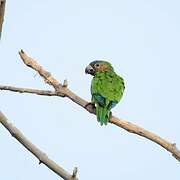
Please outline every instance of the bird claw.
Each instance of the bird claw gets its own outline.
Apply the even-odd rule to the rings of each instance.
[[[95,112],[95,110],[96,108],[94,103],[90,102],[85,105],[85,109],[86,109],[90,112]]]
[[[112,116],[112,112],[110,110],[108,122],[110,122],[110,120]]]

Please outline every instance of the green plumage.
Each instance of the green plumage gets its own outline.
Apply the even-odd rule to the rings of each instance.
[[[92,103],[94,103],[96,107],[96,111],[97,119],[100,123],[102,126],[103,124],[107,125],[107,121],[108,122],[111,109],[119,102],[123,94],[125,88],[123,79],[115,73],[113,68],[112,68],[111,64],[105,61],[95,61],[90,64],[94,69],[95,70],[91,85]]]

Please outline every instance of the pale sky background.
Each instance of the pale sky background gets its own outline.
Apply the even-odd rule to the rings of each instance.
[[[113,110],[113,114],[143,127],[172,142],[176,142],[180,149],[180,35],[180,0],[153,0],[149,1],[137,0],[108,0],[78,0],[74,1],[50,0],[27,1],[21,0],[16,1],[7,0],[5,19],[0,47],[0,84],[41,89],[51,89],[34,71],[24,65],[18,56],[18,52],[21,48],[53,74],[55,78],[61,81],[68,79],[70,89],[86,100],[90,100],[90,83],[92,78],[84,73],[85,67],[92,61],[98,59],[105,59],[111,62],[117,72],[125,79],[126,89],[122,101]],[[97,123],[96,118],[68,99],[56,97],[47,97],[9,92],[0,92],[0,109],[9,119],[12,123],[22,131],[24,135],[66,170],[71,172],[76,165],[79,169],[78,176],[80,180],[118,180],[122,179],[131,180],[145,180],[159,179],[168,180],[180,180],[180,162],[176,161],[168,152],[156,144],[146,139],[129,133],[111,124],[102,127]],[[0,180],[20,180],[45,179],[58,180],[58,176],[43,165],[38,165],[38,160],[10,135],[4,127],[0,126]]]

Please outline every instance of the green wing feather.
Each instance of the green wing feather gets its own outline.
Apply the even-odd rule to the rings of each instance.
[[[101,125],[105,124],[106,125],[109,119],[110,109],[111,111],[110,104],[114,103],[113,107],[119,102],[123,94],[124,90],[124,83],[123,79],[119,76],[113,71],[110,71],[106,72],[97,72],[92,81],[91,86],[92,102],[95,103],[96,107],[96,111],[97,119],[101,124]]]

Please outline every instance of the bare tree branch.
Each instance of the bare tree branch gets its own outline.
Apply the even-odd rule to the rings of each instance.
[[[28,93],[40,95],[49,96],[58,96],[57,92],[55,91],[43,90],[39,90],[28,88],[21,88],[9,86],[4,86],[0,85],[0,90],[7,90],[15,92],[24,93]]]
[[[56,92],[61,96],[70,98],[72,101],[78,104],[87,110],[91,113],[95,114],[95,110],[87,107],[88,102],[78,96],[72,92],[66,87],[68,86],[64,86],[55,79],[49,72],[45,70],[34,60],[28,56],[21,50],[19,53],[21,58],[26,65],[30,67],[36,71],[44,78],[45,82],[54,87]],[[180,152],[177,148],[175,143],[171,143],[153,133],[150,132],[136,125],[118,118],[114,116],[111,116],[109,122],[118,126],[128,131],[128,132],[136,134],[146,138],[158,144],[164,148],[168,151],[171,152],[174,157],[178,160],[180,160]]]
[[[0,38],[1,40],[2,28],[2,27],[4,19],[5,6],[6,0],[0,0]]]
[[[61,177],[66,180],[77,180],[76,175],[75,177],[74,172],[77,168],[76,167],[72,174],[72,175],[66,171],[61,167],[53,161],[52,160],[48,158],[48,156],[39,149],[26,138],[16,127],[11,124],[13,123],[8,122],[8,120],[0,110],[0,123],[8,130],[11,135],[15,138],[29,151],[35,156],[38,158],[39,162],[39,164],[41,163],[45,164],[48,168],[55,172],[55,173]]]
[[[36,93],[34,94],[43,95],[47,95],[52,94],[56,96],[56,95],[62,97],[67,97],[77,104],[79,105],[91,113],[95,114],[95,110],[93,107],[87,106],[88,102],[78,96],[67,88],[67,80],[64,84],[66,85],[63,85],[56,80],[49,72],[45,70],[33,59],[28,56],[22,51],[19,52],[21,58],[25,64],[33,69],[39,73],[41,77],[45,80],[45,82],[54,87],[55,91],[56,92],[48,92],[47,94],[43,93]],[[176,159],[180,161],[180,152],[177,147],[175,143],[171,143],[164,139],[151,132],[148,131],[134,124],[127,121],[125,121],[114,116],[111,116],[109,122],[122,128],[131,133],[133,133],[146,138],[158,144],[171,153]],[[1,91],[2,90],[7,90],[14,91],[18,92],[22,92],[24,88],[19,88],[19,91],[18,90],[18,88],[14,87],[3,88],[3,86],[0,86]],[[25,91],[23,92],[32,93],[33,93],[37,91],[42,91],[40,90],[31,90],[33,89]]]

